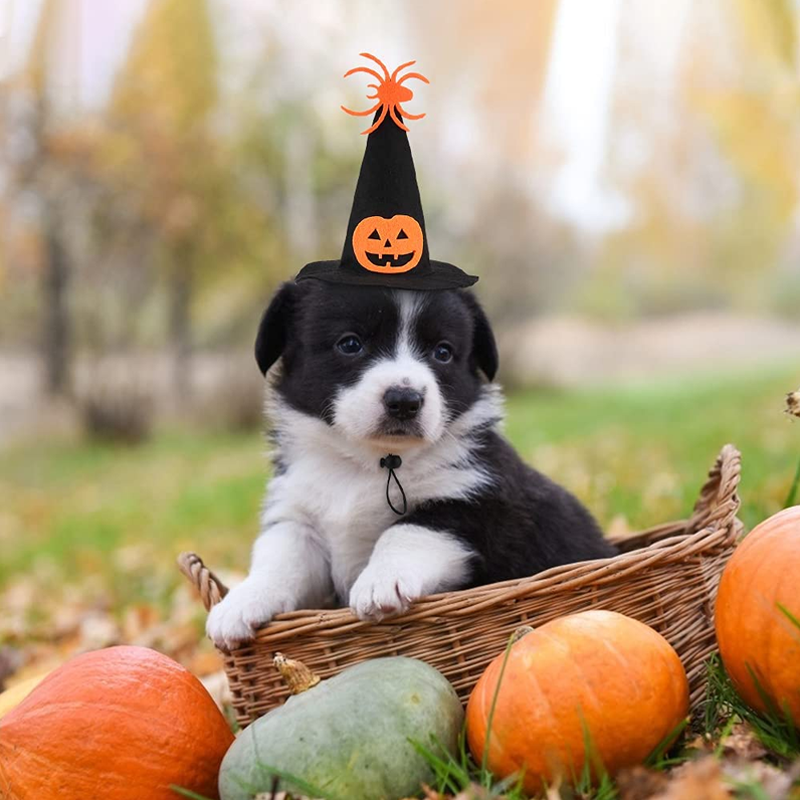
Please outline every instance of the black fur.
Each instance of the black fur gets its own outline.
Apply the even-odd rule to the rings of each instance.
[[[469,501],[442,501],[425,503],[401,519],[397,524],[417,524],[431,529],[452,532],[467,542],[476,553],[469,587],[528,576],[559,565],[612,556],[616,551],[604,538],[592,516],[572,494],[523,462],[507,441],[491,429],[477,435],[476,459],[492,476],[493,484]]]

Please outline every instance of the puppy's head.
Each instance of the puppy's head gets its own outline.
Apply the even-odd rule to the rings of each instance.
[[[493,380],[498,364],[495,340],[486,316],[473,296],[461,290],[422,292],[364,287],[350,287],[311,281],[283,284],[262,317],[255,348],[256,359],[263,374],[282,357],[275,386],[283,401],[296,410],[319,418],[349,437],[389,450],[402,450],[404,445],[437,441],[455,419],[471,407],[480,395],[484,377]]]

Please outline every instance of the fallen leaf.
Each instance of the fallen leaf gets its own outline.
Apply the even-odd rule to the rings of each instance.
[[[734,725],[729,734],[720,741],[725,756],[731,755],[746,760],[753,760],[761,758],[767,754],[767,750],[758,739],[750,726],[743,722]]]
[[[226,674],[221,669],[219,672],[200,678],[201,682],[217,705],[221,710],[232,705],[233,700]]]
[[[800,388],[799,390],[787,394],[786,403],[786,412],[793,416],[800,417]]]
[[[313,800],[309,798],[289,792],[280,791],[278,792],[260,793],[254,796],[254,800]]]
[[[787,800],[792,786],[800,777],[800,761],[794,763],[789,770],[783,771],[764,761],[749,761],[740,758],[733,761],[724,762],[723,769],[726,779],[733,785],[758,785],[761,791],[760,796],[774,800]]]
[[[616,514],[606,528],[606,533],[610,538],[617,539],[622,539],[631,536],[636,532],[632,530],[628,520],[626,516],[622,514]]]
[[[550,786],[546,789],[545,800],[561,800],[561,789],[562,779],[560,775],[556,777],[556,778],[552,786]]]
[[[220,654],[216,651],[210,651],[200,650],[193,653],[191,657],[183,661],[183,665],[193,673],[199,677],[210,676],[221,672],[223,668],[223,662]]]
[[[4,689],[8,678],[14,675],[20,668],[24,661],[23,655],[19,649],[7,646],[0,647],[0,692]]]
[[[122,636],[118,626],[109,615],[100,613],[91,613],[82,618],[79,626],[80,646],[83,651],[95,650],[121,643]]]
[[[729,800],[733,796],[725,783],[721,767],[718,761],[709,755],[698,760],[689,762],[677,768],[670,773],[671,779],[664,790],[652,796],[651,800]]]
[[[667,774],[653,770],[643,766],[637,766],[620,772],[617,778],[617,783],[621,800],[645,800],[652,797],[665,789],[669,781]]]
[[[159,616],[157,611],[153,606],[145,604],[137,604],[126,608],[123,616],[122,625],[122,632],[126,642],[133,642],[139,639],[151,628],[158,622]]]

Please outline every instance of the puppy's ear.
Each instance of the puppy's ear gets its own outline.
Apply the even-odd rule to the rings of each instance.
[[[497,372],[499,364],[498,352],[494,335],[486,315],[474,295],[464,292],[463,297],[473,317],[474,323],[473,333],[472,356],[478,368],[485,374],[489,381],[493,380]]]
[[[271,366],[279,359],[283,352],[287,341],[289,327],[296,309],[298,290],[297,285],[292,282],[286,282],[280,287],[262,316],[255,344],[255,356],[260,370],[264,376]]]

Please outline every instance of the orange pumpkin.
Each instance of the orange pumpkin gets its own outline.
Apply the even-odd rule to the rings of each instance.
[[[774,709],[787,710],[800,726],[800,629],[785,612],[800,621],[800,505],[781,511],[758,525],[742,541],[726,566],[719,585],[715,616],[717,638],[724,666],[739,694],[754,709],[763,712],[768,708],[758,689],[759,684]]]
[[[678,727],[689,711],[688,679],[676,653],[662,636],[644,624],[615,612],[592,610],[554,620],[524,636],[512,646],[497,697],[488,746],[488,768],[500,778],[524,771],[524,787],[529,793],[540,791],[544,783],[552,784],[559,776],[567,781],[581,774],[587,762],[595,775],[603,768],[612,775],[623,767],[639,764]],[[503,653],[492,662],[477,683],[469,699],[466,718],[468,743],[474,758],[481,763],[486,745],[488,720],[504,657]],[[587,754],[586,741],[592,742]]]
[[[216,799],[219,764],[234,738],[221,712],[197,678],[168,657],[144,647],[119,646],[78,656],[51,673],[15,708],[0,720],[0,796],[14,800],[42,800],[47,797],[68,800],[146,798],[150,800],[175,800],[170,783]]]
[[[419,263],[423,250],[423,235],[420,224],[413,217],[406,215],[395,215],[389,219],[378,216],[373,216],[362,219],[355,228],[352,239],[354,253],[360,265],[370,271],[380,273],[402,273],[412,270]]]

